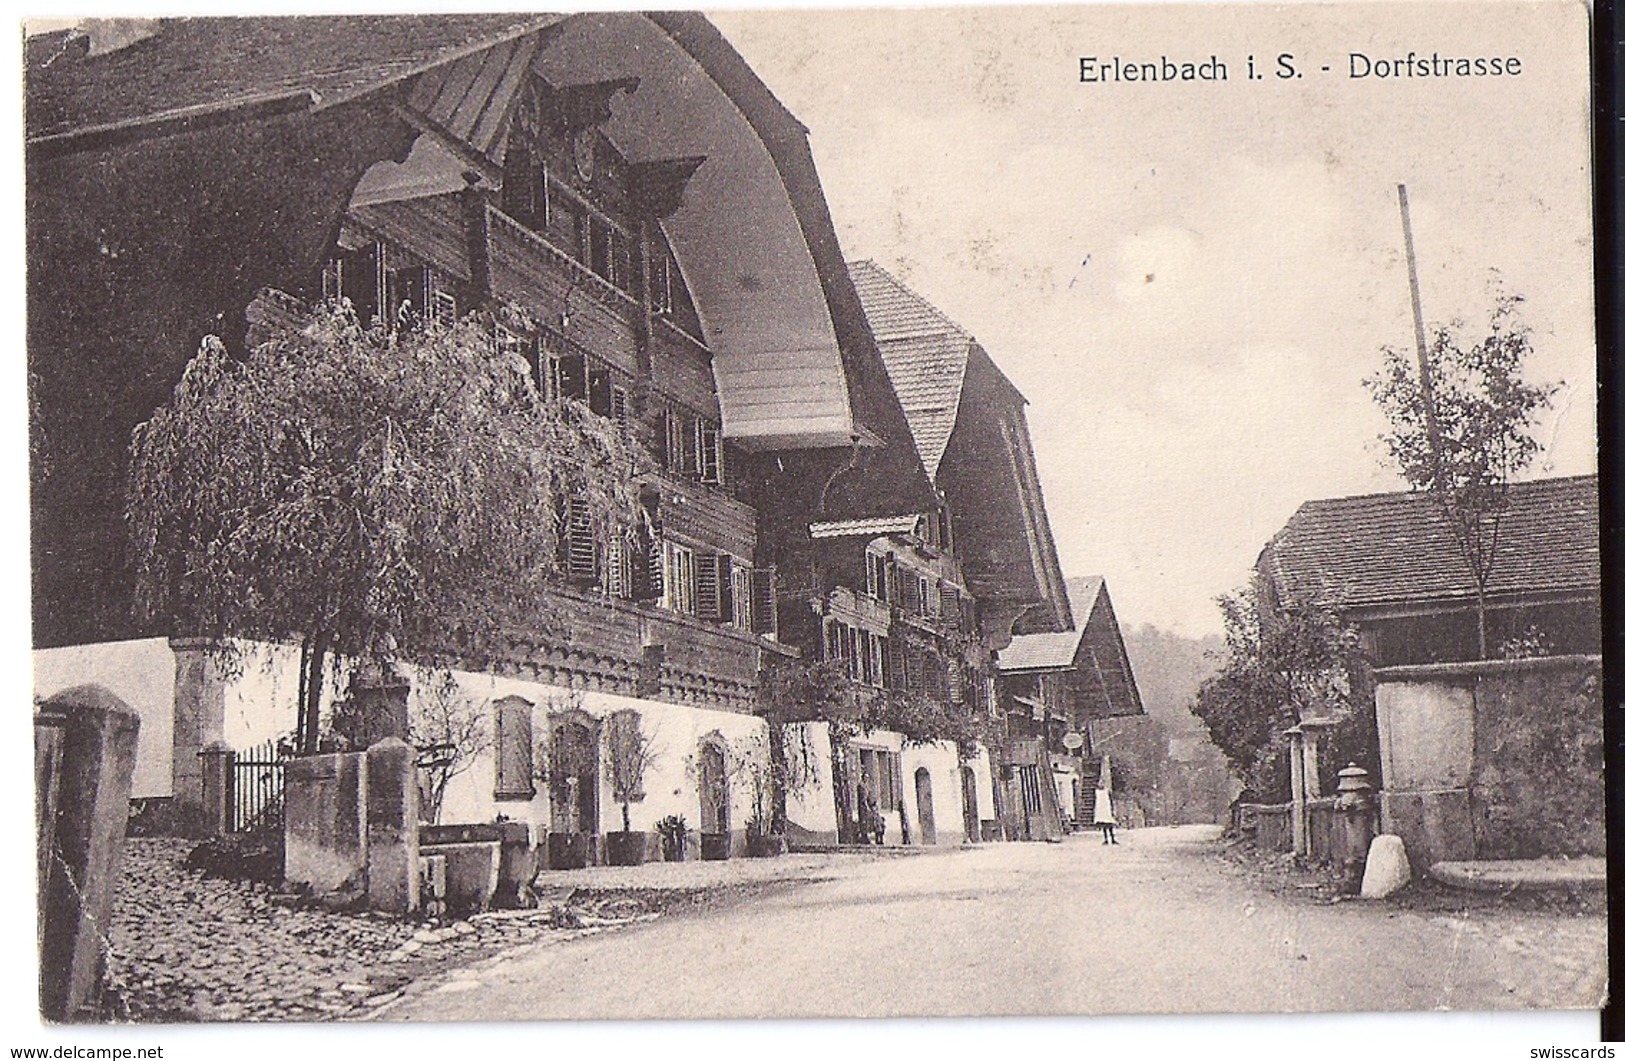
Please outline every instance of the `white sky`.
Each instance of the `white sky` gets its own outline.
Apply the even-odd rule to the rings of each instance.
[[[1263,545],[1305,499],[1403,488],[1374,442],[1385,423],[1359,382],[1376,369],[1382,344],[1413,347],[1396,184],[1409,188],[1427,319],[1483,316],[1492,268],[1528,299],[1526,318],[1536,333],[1533,378],[1569,381],[1541,434],[1552,445],[1535,474],[1578,474],[1596,470],[1586,12],[1574,3],[1405,6],[963,8],[938,10],[717,12],[711,17],[769,87],[806,125],[843,249],[849,258],[874,258],[974,333],[1025,395],[1052,526],[1066,573],[1106,575],[1120,621],[1197,634],[1220,629],[1212,597],[1238,585]],[[1348,78],[1349,52],[1401,57],[1407,52],[1520,57],[1518,78],[1413,82]],[[1080,55],[1226,61],[1230,80],[1221,84],[1079,84]],[[1293,51],[1302,79],[1274,79],[1274,55]],[[1266,80],[1244,80],[1249,52]]]

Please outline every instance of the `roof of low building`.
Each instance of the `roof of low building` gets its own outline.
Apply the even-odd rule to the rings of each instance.
[[[1009,645],[998,653],[998,669],[1003,673],[1066,669],[1072,667],[1084,632],[1083,627],[1066,631],[1020,635],[1015,636]]]
[[[1440,506],[1425,492],[1412,491],[1318,500],[1304,503],[1260,555],[1259,567],[1289,600],[1314,600],[1346,609],[1473,600],[1474,582]],[[1560,593],[1599,593],[1600,583],[1598,488],[1596,475],[1517,482],[1508,487],[1508,508],[1501,518],[1496,559],[1487,588],[1490,598]]]

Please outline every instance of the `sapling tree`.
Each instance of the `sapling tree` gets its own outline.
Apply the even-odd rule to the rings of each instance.
[[[643,731],[640,712],[634,709],[623,709],[610,714],[606,723],[607,763],[612,796],[621,807],[624,833],[631,833],[630,802],[642,799],[645,774],[657,758],[654,748],[654,736]]]
[[[1559,386],[1525,381],[1525,362],[1531,351],[1530,333],[1519,314],[1522,296],[1501,293],[1496,296],[1487,335],[1474,343],[1464,339],[1465,325],[1459,320],[1437,327],[1421,349],[1416,363],[1394,347],[1384,347],[1382,371],[1363,381],[1393,427],[1381,437],[1391,459],[1411,486],[1427,492],[1440,507],[1470,577],[1476,600],[1478,656],[1488,657],[1487,590],[1495,567],[1511,477],[1528,467],[1541,448],[1533,433],[1536,414],[1548,405]]]
[[[543,398],[523,358],[495,343],[489,321],[361,323],[348,305],[324,304],[306,323],[236,359],[212,336],[186,368],[170,400],[133,432],[127,496],[138,613],[165,628],[202,636],[297,642],[304,648],[300,680],[301,745],[311,751],[317,738],[319,694],[328,657],[337,652],[374,669],[399,659],[439,667],[493,648],[519,621],[533,625],[558,559],[562,514],[570,505],[574,523],[603,536],[638,520],[637,477],[653,464],[628,432],[574,400]]]
[[[428,683],[411,704],[409,741],[419,752],[419,768],[426,779],[424,816],[430,823],[439,824],[447,789],[453,779],[467,771],[479,757],[494,746],[487,711],[482,703],[461,693],[450,675],[442,675]]]

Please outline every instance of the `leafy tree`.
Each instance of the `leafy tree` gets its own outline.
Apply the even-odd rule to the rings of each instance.
[[[1384,346],[1382,371],[1364,382],[1393,428],[1381,437],[1394,463],[1412,486],[1428,492],[1440,506],[1472,580],[1477,610],[1478,652],[1487,658],[1486,593],[1497,559],[1501,521],[1506,510],[1509,478],[1528,467],[1540,449],[1531,429],[1538,411],[1549,406],[1557,385],[1531,384],[1523,380],[1525,360],[1531,351],[1530,332],[1519,316],[1520,295],[1497,294],[1486,337],[1470,345],[1461,337],[1466,327],[1460,320],[1437,327],[1414,367],[1406,354]]]
[[[299,641],[305,649],[300,685],[302,745],[314,745],[321,680],[330,652],[379,668],[400,657],[434,667],[494,647],[515,622],[535,626],[547,579],[557,568],[561,516],[568,502],[599,535],[638,519],[636,476],[650,461],[627,432],[573,400],[548,401],[537,391],[524,358],[499,348],[485,322],[401,322],[363,327],[348,305],[326,304],[314,311],[308,324],[235,359],[211,336],[185,370],[170,400],[133,433],[127,497],[139,613],[168,627],[203,636]]]
[[[1217,600],[1224,616],[1226,655],[1218,672],[1200,684],[1193,710],[1204,721],[1215,744],[1231,762],[1244,785],[1259,798],[1284,798],[1289,790],[1288,730],[1307,717],[1338,717],[1357,721],[1365,705],[1356,704],[1350,690],[1363,659],[1356,629],[1342,621],[1333,609],[1319,603],[1287,604],[1277,601],[1256,572],[1248,585]]]

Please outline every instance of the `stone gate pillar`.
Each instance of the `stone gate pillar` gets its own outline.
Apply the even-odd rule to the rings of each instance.
[[[202,638],[172,638],[169,642],[175,661],[173,738],[172,743],[172,794],[176,803],[201,808],[204,802],[202,753],[210,744],[224,741],[225,711],[225,682],[213,653],[219,642]]]
[[[140,723],[139,715],[108,690],[98,685],[81,685],[60,692],[40,705],[40,715],[51,717],[60,753],[53,783],[58,787],[50,848],[45,853],[45,871],[40,881],[41,903],[39,996],[42,1015],[48,1020],[63,1021],[86,1018],[98,1003],[104,970],[106,936],[111,917],[114,891],[120,872]]]

